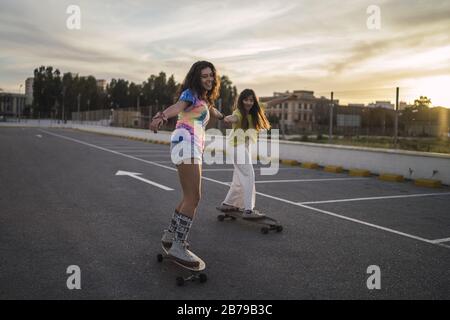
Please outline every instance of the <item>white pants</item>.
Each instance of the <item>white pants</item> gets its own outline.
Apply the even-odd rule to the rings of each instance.
[[[233,163],[234,167],[232,183],[229,190],[227,195],[223,203],[248,210],[253,210],[255,206],[255,176],[253,166],[249,152],[246,147],[245,153],[246,159],[251,161],[248,161],[244,164],[239,164]]]

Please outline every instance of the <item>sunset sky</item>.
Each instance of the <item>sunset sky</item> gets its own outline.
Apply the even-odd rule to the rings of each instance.
[[[342,103],[366,103],[378,100],[395,100],[395,87],[400,86],[400,100],[411,102],[422,94],[430,97],[434,105],[450,106],[450,0],[387,0],[383,1],[349,0],[269,0],[258,1],[226,0],[221,1],[203,0],[181,1],[177,0],[87,1],[44,0],[40,1],[2,0],[0,6],[0,87],[5,91],[19,92],[19,86],[40,65],[51,65],[65,72],[71,71],[83,75],[93,75],[98,79],[124,78],[139,83],[162,70],[181,82],[192,63],[198,60],[208,60],[214,63],[221,74],[228,75],[238,89],[253,88],[259,96],[271,95],[275,91],[302,89],[315,91],[317,96],[328,95],[331,90]],[[81,30],[70,30],[65,26],[69,15],[65,12],[69,5],[78,5],[81,10]],[[366,11],[369,5],[377,5],[381,11],[381,29],[371,31],[365,24],[370,15]]]

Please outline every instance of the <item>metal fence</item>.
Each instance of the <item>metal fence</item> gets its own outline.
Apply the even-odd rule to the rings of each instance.
[[[297,98],[265,110],[273,128],[280,129],[282,139],[298,141],[320,142],[380,147],[399,148],[414,150],[450,153],[449,131],[450,125],[450,109],[444,108],[412,108],[412,105],[402,101],[407,100],[407,96],[397,95],[395,87],[382,90],[376,94],[372,92],[369,97],[373,97],[373,103],[358,103],[367,100],[367,92],[360,93],[360,98],[355,98],[355,91],[338,91],[331,93],[320,92],[316,93],[304,91],[293,91],[298,94]],[[72,122],[92,123],[120,127],[147,129],[151,118],[158,111],[156,107],[148,106],[136,108],[123,108],[77,112],[72,112]],[[215,127],[225,131],[230,126],[212,119],[207,128]],[[177,119],[170,119],[163,129],[168,130],[173,130]],[[308,96],[301,97],[304,92],[308,92]]]

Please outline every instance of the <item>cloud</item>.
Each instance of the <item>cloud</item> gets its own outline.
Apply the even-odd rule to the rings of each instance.
[[[382,85],[380,78],[397,81],[422,77],[450,67],[450,62],[438,53],[450,44],[449,2],[444,0],[427,1],[413,0],[349,0],[344,2],[337,0],[318,1],[310,0],[261,0],[246,2],[239,0],[229,0],[218,2],[203,0],[184,1],[176,0],[91,1],[78,0],[82,16],[82,29],[74,31],[66,28],[66,7],[74,2],[66,0],[21,1],[3,0],[0,16],[0,87],[16,87],[16,83],[23,82],[24,75],[31,75],[34,68],[43,65],[51,65],[65,72],[71,71],[107,79],[121,77],[136,82],[144,81],[148,76],[162,70],[181,81],[192,63],[200,59],[212,60],[222,74],[227,74],[238,87],[255,87],[262,96],[277,91],[306,88],[327,91],[330,87],[343,89],[376,88]],[[372,3],[381,7],[382,27],[380,31],[368,30],[366,26],[366,7]]]

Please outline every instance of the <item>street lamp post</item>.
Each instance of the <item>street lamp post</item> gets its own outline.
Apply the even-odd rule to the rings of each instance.
[[[62,95],[62,121],[64,125],[65,122],[65,94],[66,88],[67,87],[63,86]]]
[[[18,118],[18,122],[20,122],[21,118],[21,98],[20,100],[21,89],[23,86],[23,84],[20,84],[19,87],[19,95],[17,107]]]
[[[331,92],[330,109],[330,113],[329,118],[330,116],[329,123],[329,136],[328,138],[331,143],[333,132],[333,111],[334,103],[333,105],[334,92]]]
[[[80,106],[80,102],[81,94],[78,94],[77,96],[77,100],[78,120],[80,124],[81,122]]]
[[[90,110],[90,99],[87,99],[88,114],[88,121],[91,121]]]

